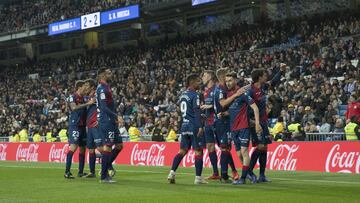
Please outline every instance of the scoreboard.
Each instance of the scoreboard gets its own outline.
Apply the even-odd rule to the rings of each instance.
[[[196,6],[202,4],[204,4],[216,1],[217,0],[192,0],[192,6]]]
[[[83,30],[102,26],[107,24],[119,22],[132,19],[139,18],[140,14],[139,9],[139,5],[133,5],[116,9],[102,12],[98,12],[85,15],[75,18],[62,21],[55,22],[48,25],[48,35],[50,36],[79,30]]]

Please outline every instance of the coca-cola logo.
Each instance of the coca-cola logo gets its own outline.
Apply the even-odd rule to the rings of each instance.
[[[140,149],[140,148],[139,144],[135,144],[135,145],[132,150],[130,162],[131,160],[131,165],[153,166],[164,166],[164,161],[165,157],[163,153],[167,145],[163,144],[153,144],[148,148],[144,149]]]
[[[332,172],[353,173],[360,173],[360,153],[351,151],[352,152],[341,152],[341,149],[340,144],[336,144],[330,150],[326,160],[325,167],[326,172]]]
[[[56,144],[52,144],[51,149],[50,147],[49,158],[49,162],[53,162],[62,163],[66,162],[66,156],[67,150],[69,145],[67,144],[63,145],[62,148],[56,148]]]
[[[16,161],[32,161],[37,162],[38,160],[38,151],[39,145],[37,144],[31,144],[27,147],[23,147],[22,144],[19,144],[16,155]]]
[[[269,167],[269,169],[274,170],[281,170],[294,171],[296,170],[297,160],[294,156],[294,155],[298,150],[300,146],[295,144],[291,146],[290,146],[286,144],[281,144],[272,152],[268,152],[267,163]]]
[[[5,161],[6,159],[6,155],[7,155],[6,151],[7,147],[7,144],[0,144],[0,159],[1,161]]]
[[[193,150],[189,150],[187,154],[183,157],[182,162],[182,166],[185,167],[194,167],[195,165],[195,151]],[[209,153],[207,149],[205,151],[204,149],[203,160],[203,166],[206,167],[212,167],[210,159],[208,155],[209,155]],[[221,151],[219,147],[217,146],[215,146],[215,149],[218,159],[217,158],[218,162],[217,165],[219,166]]]

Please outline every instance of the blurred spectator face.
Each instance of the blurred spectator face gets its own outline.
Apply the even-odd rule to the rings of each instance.
[[[303,106],[299,106],[298,111],[300,113],[304,113],[304,107]]]
[[[337,119],[335,125],[336,128],[343,128],[343,121],[341,119]]]
[[[328,105],[327,110],[330,111],[333,109],[332,106],[333,105]]]
[[[294,110],[294,106],[292,104],[288,106],[288,111],[293,111]]]

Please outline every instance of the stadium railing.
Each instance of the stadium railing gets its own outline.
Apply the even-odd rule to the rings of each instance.
[[[343,141],[341,140],[345,141],[346,140],[345,135],[345,133],[306,133],[306,141]]]
[[[9,142],[9,137],[0,137],[0,142]]]
[[[306,133],[306,137],[305,141],[346,141],[346,138],[345,133]],[[141,135],[140,137],[140,141],[152,141],[152,135]],[[122,135],[123,141],[128,142],[130,141],[130,137],[127,135]],[[0,142],[9,142],[9,137],[0,137]],[[46,138],[44,135],[42,138],[42,142],[46,142]],[[60,142],[60,138],[58,136],[56,142]],[[30,136],[29,141],[30,142],[32,142],[32,138]],[[178,138],[181,139],[181,137],[182,136],[178,135]]]

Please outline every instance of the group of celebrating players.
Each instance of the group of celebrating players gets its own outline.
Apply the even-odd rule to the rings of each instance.
[[[95,167],[96,159],[95,148],[101,153],[101,177],[100,182],[107,183],[111,183],[116,182],[111,178],[115,175],[115,171],[112,165],[113,162],[123,148],[123,144],[118,125],[123,123],[122,117],[116,112],[116,108],[112,93],[108,83],[110,83],[113,75],[110,69],[101,69],[98,73],[98,85],[95,80],[91,79],[83,81],[77,81],[75,85],[76,92],[70,96],[67,102],[70,111],[68,132],[70,145],[66,160],[66,168],[64,177],[68,179],[75,179],[70,170],[74,153],[79,147],[79,166],[78,177],[95,178]],[[85,157],[86,146],[89,150],[89,162],[90,174],[84,173]]]
[[[180,147],[179,152],[174,158],[168,178],[169,183],[175,183],[175,172],[183,158],[191,147],[195,152],[195,164],[196,172],[194,184],[204,184],[209,183],[201,176],[203,167],[203,151],[205,146],[209,152],[209,156],[214,174],[206,179],[211,180],[219,180],[225,183],[231,183],[236,185],[245,184],[248,178],[252,183],[263,182],[270,182],[265,175],[265,171],[267,159],[267,145],[272,143],[268,129],[267,104],[266,92],[269,86],[279,83],[285,64],[281,64],[279,70],[269,82],[267,72],[262,69],[256,69],[251,73],[252,84],[239,88],[236,73],[230,71],[226,68],[221,68],[216,71],[204,71],[201,78],[195,74],[189,75],[186,79],[187,90],[182,93],[179,99],[179,103],[182,116]],[[64,177],[68,179],[75,179],[70,171],[74,152],[79,148],[79,164],[78,177],[95,178],[96,148],[101,154],[101,183],[111,183],[116,182],[111,178],[116,174],[112,164],[123,148],[123,144],[118,125],[124,123],[122,116],[117,113],[115,104],[109,84],[113,76],[111,69],[101,69],[98,73],[98,82],[92,79],[76,82],[75,87],[77,91],[68,98],[67,105],[70,113],[68,134],[70,147],[66,159],[66,168]],[[240,178],[230,153],[233,141],[238,156],[243,166]],[[89,175],[84,172],[86,146],[89,150]],[[218,158],[215,149],[216,142],[221,150],[220,162],[221,170],[220,175],[217,164]],[[254,167],[259,159],[260,174],[258,179],[253,172]],[[250,158],[248,149],[250,142],[256,147]],[[203,92],[203,101],[200,100],[200,93],[201,79],[205,88]],[[228,173],[228,164],[232,170],[232,181]]]
[[[235,185],[241,185],[246,183],[246,179],[250,179],[251,183],[270,182],[265,175],[265,171],[267,159],[267,146],[272,142],[268,128],[267,105],[267,98],[266,93],[269,87],[274,85],[279,82],[286,65],[280,63],[280,69],[274,76],[272,80],[268,81],[268,76],[266,71],[262,69],[254,69],[251,75],[252,82],[250,86],[239,87],[238,84],[237,74],[225,68],[221,68],[216,71],[205,71],[202,76],[202,82],[205,87],[203,94],[203,101],[201,101],[199,91],[201,85],[201,81],[199,76],[195,74],[189,75],[186,80],[187,90],[182,93],[179,100],[180,108],[182,116],[180,152],[174,157],[172,167],[168,177],[169,183],[175,183],[175,177],[176,171],[182,159],[191,147],[195,150],[195,162],[196,174],[194,184],[207,184],[208,182],[201,176],[203,167],[203,150],[206,145],[213,170],[213,175],[207,178],[209,180],[219,180],[225,183],[231,183]],[[242,173],[240,177],[235,167],[231,153],[230,153],[233,141],[238,156],[242,164]],[[219,174],[217,163],[217,155],[215,151],[215,143],[217,143],[221,150],[220,162],[221,168],[221,174]],[[260,173],[259,178],[252,172],[258,160],[260,165]],[[251,140],[253,147],[256,147],[250,158],[248,149]],[[232,168],[232,180],[230,180],[228,173],[228,164]]]

